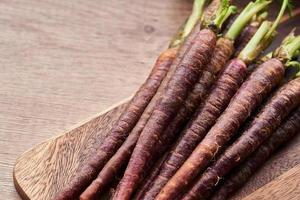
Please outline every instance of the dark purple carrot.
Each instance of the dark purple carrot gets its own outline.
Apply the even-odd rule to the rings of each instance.
[[[280,60],[276,59],[272,59],[261,65],[254,71],[232,99],[229,105],[205,137],[200,143],[187,160],[167,183],[156,197],[156,199],[162,200],[169,199],[173,199],[177,197],[181,194],[200,172],[202,172],[210,162],[221,150],[234,135],[239,128],[262,101],[271,91],[274,87],[278,85],[284,75],[284,67]],[[257,56],[257,52],[268,45],[273,36],[273,32],[278,24],[276,23],[264,22],[249,43],[241,53],[239,57],[246,63],[252,60]]]
[[[218,183],[220,179],[227,175],[233,168],[239,164],[260,146],[280,125],[285,118],[289,115],[291,111],[299,106],[300,102],[300,78],[296,78],[283,86],[275,94],[267,103],[251,123],[249,126],[235,142],[227,148],[225,152],[218,158],[218,160],[209,167],[183,198],[185,200],[204,199]]]
[[[167,128],[164,132],[162,141],[166,141],[166,143],[160,145],[171,144],[174,140],[180,131],[182,126],[187,122],[190,116],[192,116],[195,110],[199,105],[207,94],[209,90],[214,82],[216,78],[216,76],[219,72],[226,64],[230,58],[234,50],[233,45],[233,41],[226,38],[219,38],[216,45],[213,55],[209,63],[205,68],[200,76],[198,81],[194,87],[195,88],[191,91],[184,104],[180,109],[170,125]]]
[[[116,153],[109,161],[101,171],[102,166],[97,167],[98,171],[100,167],[101,172],[98,176],[87,189],[83,188],[84,192],[80,198],[83,199],[92,199],[106,187],[110,183],[114,176],[118,173],[121,168],[128,160],[134,147],[139,135],[147,121],[150,115],[157,100],[161,93],[165,88],[168,82],[174,73],[175,69],[175,65],[180,61],[183,56],[186,49],[189,48],[192,39],[197,34],[200,29],[200,24],[198,21],[201,16],[204,5],[204,1],[202,0],[201,1],[197,0],[194,6],[193,12],[188,21],[181,28],[177,34],[171,42],[170,48],[163,53],[161,57],[167,57],[163,54],[172,54],[172,61],[170,58],[169,68],[171,68],[168,72],[167,76],[162,80],[160,81],[160,85],[157,86],[155,92],[152,97],[151,100],[147,101],[146,107],[143,107],[143,113],[139,113],[139,117],[138,122],[129,130],[132,132],[127,139],[122,136],[122,141],[126,139],[124,143]],[[178,54],[174,60],[174,58],[178,51],[178,47],[186,38],[191,31],[193,31],[190,38],[187,39],[186,43],[182,49]],[[100,159],[92,157],[93,162],[96,163]],[[115,138],[109,142],[113,142]],[[104,145],[108,142],[104,141]],[[140,102],[140,99],[135,100]],[[96,153],[101,153],[101,148],[99,152]],[[99,163],[102,163],[103,158]],[[194,25],[196,27],[192,30]],[[63,197],[58,197],[59,199]],[[75,194],[78,196],[78,193]],[[197,25],[194,24],[198,23]]]
[[[138,140],[137,144],[133,152],[124,175],[118,187],[113,199],[121,199],[123,200],[130,199],[139,182],[147,163],[147,161],[151,159],[153,151],[161,137],[161,133],[170,122],[185,100],[189,92],[190,92],[197,81],[201,72],[206,64],[207,64],[215,46],[216,40],[215,34],[211,31],[206,29],[200,31],[198,35],[193,40],[192,44],[185,54],[181,61],[177,65],[176,70],[173,76],[170,80],[165,91],[155,107]]]
[[[271,136],[271,137],[260,146],[259,149],[254,152],[249,158],[230,174],[230,176],[225,179],[216,192],[212,195],[212,200],[225,200],[233,194],[246,183],[249,179],[257,170],[259,168],[264,164],[273,153],[277,149],[282,145],[287,142],[295,135],[299,132],[300,126],[300,108],[298,107],[285,121]]]
[[[193,38],[197,35],[200,30],[200,23],[198,22],[202,14],[203,9],[205,1],[201,0],[196,0],[194,4],[193,12],[186,23],[181,28],[177,34],[171,42],[169,51],[172,50],[177,52],[178,46],[187,39],[174,61],[166,77],[160,85],[154,97],[153,97],[141,116],[138,122],[131,132],[131,133],[120,148],[104,167],[101,171],[96,179],[92,183],[84,192],[80,197],[82,199],[93,199],[98,194],[102,192],[108,184],[112,181],[115,176],[128,161],[130,157],[137,140],[147,121],[151,114],[155,104],[163,91],[165,89],[168,82],[173,75],[175,71],[176,66],[180,61],[191,44]],[[187,37],[190,31],[192,32],[188,38]]]

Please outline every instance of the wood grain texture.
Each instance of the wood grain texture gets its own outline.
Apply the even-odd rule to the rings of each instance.
[[[79,164],[84,164],[89,155],[94,153],[98,144],[99,146],[111,128],[113,124],[118,118],[125,108],[126,104],[122,104],[102,114],[98,114],[98,116],[87,121],[87,122],[59,137],[52,139],[41,144],[23,154],[17,161],[14,168],[14,180],[17,190],[24,199],[46,199],[53,199],[58,190],[68,183],[72,177],[81,166]]]
[[[277,200],[298,200],[300,196],[300,183],[299,179],[300,175],[300,164],[299,164],[274,180],[256,191],[243,199],[246,200],[270,200],[268,199]]]
[[[1,0],[0,5],[0,60],[1,64],[0,73],[0,177],[0,191],[1,199],[20,199],[14,188],[12,173],[14,164],[21,153],[46,139],[57,136],[79,122],[104,110],[132,94],[146,78],[156,57],[167,45],[170,38],[189,13],[191,6],[191,1],[187,0],[149,1],[129,0],[125,1],[113,0],[108,1],[100,0],[74,0],[70,1],[50,0],[30,0],[26,1],[16,0]],[[259,187],[288,169],[299,160],[300,136],[287,149],[283,149],[274,159],[272,163],[268,163],[259,175],[253,180],[259,180]],[[285,28],[280,28],[280,32],[283,36],[299,21],[299,17],[285,24]],[[37,146],[41,151],[29,151],[28,153],[40,155],[44,149],[52,149],[47,142]],[[68,143],[62,143],[63,139],[52,140],[56,147],[69,147]],[[243,195],[255,190],[258,186],[254,185],[245,189]],[[36,178],[35,184],[48,185],[41,179]],[[55,157],[51,156],[43,159],[51,162]],[[37,189],[30,187],[29,191],[36,193]],[[21,177],[21,181],[29,181],[25,177]],[[75,170],[76,164],[69,168]],[[269,169],[275,169],[271,175]],[[286,153],[293,152],[286,158]],[[55,156],[59,153],[52,150]],[[111,123],[114,118],[110,117]]]

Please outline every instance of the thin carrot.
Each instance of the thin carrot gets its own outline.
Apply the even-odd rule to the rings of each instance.
[[[82,199],[93,199],[97,194],[101,193],[110,182],[123,165],[127,162],[129,158],[141,131],[146,123],[153,109],[154,102],[156,102],[158,97],[165,88],[167,83],[173,75],[175,70],[175,66],[183,56],[185,51],[191,43],[191,39],[187,39],[186,44],[178,54],[175,59],[175,55],[178,53],[178,48],[186,38],[191,31],[193,31],[191,35],[192,39],[197,34],[199,29],[200,24],[195,25],[198,21],[201,16],[204,5],[205,0],[196,0],[194,4],[193,12],[186,23],[181,28],[171,42],[170,47],[163,55],[169,52],[173,53],[172,54],[172,60],[170,60],[169,66],[170,70],[168,72],[164,77],[164,80],[161,80],[159,85],[157,85],[155,92],[152,97],[151,100],[147,101],[148,106],[143,108],[143,113],[139,113],[139,117],[138,122],[134,124],[135,126],[130,129],[131,133],[127,139],[123,137],[121,141],[125,141],[115,154],[106,164],[103,169],[101,170],[103,166],[96,166],[98,171],[100,169],[100,173],[96,179],[92,183],[86,190],[86,186],[81,185],[80,188],[83,188],[84,192],[80,197]],[[92,162],[102,164],[104,159],[100,160],[97,156],[92,157]],[[105,139],[104,144],[109,145],[115,141],[115,138],[111,138],[108,144]],[[110,148],[105,148],[106,151],[110,152]],[[111,134],[107,137],[117,137]],[[102,154],[102,149],[96,152]],[[141,101],[141,97],[135,100],[137,101]],[[74,185],[71,185],[70,189],[74,189]],[[82,171],[87,175],[86,170]],[[143,97],[144,93],[139,96]],[[78,191],[75,195],[78,196]],[[126,131],[126,137],[128,134]],[[195,26],[194,31],[193,26]],[[128,117],[128,122],[130,119]],[[104,157],[107,158],[108,156]]]
[[[254,71],[232,99],[229,105],[213,127],[210,130],[207,135],[198,146],[187,160],[176,173],[167,183],[160,192],[156,198],[160,200],[165,199],[171,199],[177,197],[193,180],[207,165],[236,132],[241,125],[276,85],[278,85],[284,74],[284,68],[281,62],[276,59],[271,59],[271,60],[263,64]],[[246,63],[257,57],[258,49],[265,48],[273,37],[273,34],[278,23],[273,24],[269,22],[264,22],[251,41],[240,54],[239,58]],[[281,17],[281,11],[280,13],[278,17]]]
[[[206,29],[200,31],[194,40],[190,48],[188,49],[180,63],[178,64],[174,75],[169,82],[166,90],[155,107],[139,138],[124,175],[118,187],[113,199],[120,199],[124,200],[129,199],[136,188],[146,166],[147,160],[150,160],[152,156],[153,150],[160,138],[162,132],[169,123],[185,100],[189,92],[197,81],[200,74],[212,53],[215,46],[216,40],[215,34],[211,31]]]
[[[299,132],[300,126],[300,107],[291,113],[282,125],[272,134],[270,138],[261,145],[258,150],[255,151],[253,155],[252,155],[243,163],[236,169],[231,173],[229,177],[227,177],[218,189],[212,196],[212,200],[225,200],[229,197],[245,184],[249,179],[268,159],[272,155],[275,150],[288,141]]]
[[[207,169],[201,177],[193,186],[191,190],[185,195],[184,200],[201,199],[207,196],[214,187],[218,184],[219,180],[228,174],[232,168],[239,164],[253,152],[276,130],[291,111],[299,106],[300,102],[300,77],[284,85],[262,109],[249,126],[235,142],[227,148],[225,152],[221,155],[215,163]]]
[[[79,172],[75,176],[67,186],[61,191],[57,194],[56,199],[71,199],[77,196],[88,186],[108,160],[117,150],[122,144],[138,121],[144,110],[156,92],[159,86],[166,75],[170,67],[177,52],[175,48],[164,51],[160,56],[154,66],[152,71],[146,81],[136,93],[132,100],[129,103],[126,109],[115,124],[109,134],[105,139],[102,145],[97,149],[97,153],[91,157]]]

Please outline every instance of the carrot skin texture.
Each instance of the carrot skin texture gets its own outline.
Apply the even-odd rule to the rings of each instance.
[[[98,195],[100,195],[114,179],[115,178],[117,174],[121,169],[128,161],[134,148],[139,135],[138,136],[136,131],[135,134],[130,134],[123,144],[118,150],[114,156],[110,159],[100,172],[97,177],[85,190],[80,196],[80,200],[89,200],[96,199]]]
[[[170,124],[163,133],[161,141],[164,143],[160,143],[156,148],[159,154],[163,154],[166,147],[173,143],[176,137],[181,130],[181,128],[188,120],[190,115],[191,117],[196,109],[202,101],[204,99],[216,78],[216,74],[224,67],[226,63],[229,59],[233,52],[233,43],[231,40],[220,38],[217,42],[213,54],[212,58],[209,63],[204,69],[193,89],[188,95],[186,100],[183,105],[179,110],[175,117]]]
[[[152,153],[155,149],[157,143],[164,129],[165,129],[177,112],[198,79],[200,74],[204,67],[208,62],[209,58],[213,51],[216,41],[216,37],[214,33],[207,29],[203,29],[199,33],[193,40],[192,45],[188,48],[179,64],[178,64],[174,75],[169,82],[167,88],[155,107],[150,117],[139,138],[123,177],[117,188],[117,190],[113,199],[128,200],[136,188],[146,166],[148,160],[150,160],[153,155]]]
[[[209,129],[213,124],[226,107],[232,97],[238,89],[241,84],[246,76],[247,72],[246,65],[238,59],[234,59],[226,66],[220,75],[209,94],[207,98],[200,107],[192,121],[190,121],[177,143],[168,156],[166,160],[160,168],[160,172],[152,183],[148,190],[145,194],[143,199],[154,199],[157,194],[166,183],[174,174],[189,156],[200,141],[205,135]]]
[[[243,84],[232,99],[228,106],[219,118],[214,126],[210,130],[205,137],[199,144],[187,160],[167,183],[160,192],[156,198],[158,200],[175,199],[193,180],[200,172],[202,172],[209,163],[220,150],[230,139],[236,133],[239,128],[263,100],[271,91],[284,77],[284,67],[280,61],[276,59],[271,59],[258,67],[257,67]]]
[[[233,41],[224,38],[220,38],[217,42],[211,59],[209,63],[205,68],[199,78],[199,80],[194,87],[193,91],[189,95],[184,105],[179,111],[175,118],[170,125],[165,131],[163,135],[167,138],[172,138],[177,134],[176,129],[178,129],[181,125],[185,123],[188,116],[192,115],[194,110],[198,107],[201,101],[207,93],[211,86],[215,80],[215,78],[218,73],[225,65],[231,56],[234,50],[233,45]]]
[[[209,4],[205,9],[203,16],[203,20],[201,21],[208,23],[206,22],[211,22],[212,19],[216,13],[216,11],[220,6],[222,2],[220,1],[222,0],[212,0]]]
[[[73,179],[68,186],[57,194],[56,199],[59,200],[68,199],[72,199],[77,198],[80,194],[96,177],[98,173],[102,168],[108,160],[117,150],[122,144],[130,132],[138,121],[144,110],[152,98],[155,94],[162,81],[165,77],[175,57],[176,53],[176,49],[172,48],[165,51],[160,55],[155,64],[150,74],[145,82],[136,93],[128,105],[126,109],[120,117],[102,144],[98,149],[96,154],[91,157],[79,172],[75,175]]]
[[[242,134],[218,159],[213,165],[208,168],[200,178],[193,186],[182,200],[189,200],[202,199],[207,196],[218,183],[220,179],[229,173],[233,168],[239,164],[253,152],[279,127],[282,122],[290,113],[294,109],[300,104],[300,77],[286,84],[282,87],[279,90],[267,103],[251,123],[249,127]]]
[[[260,146],[258,150],[256,150],[254,154],[249,157],[244,163],[235,170],[233,172],[229,177],[225,179],[221,186],[212,197],[212,200],[225,200],[246,183],[249,179],[268,159],[272,155],[274,151],[282,145],[290,140],[293,136],[297,134],[300,128],[300,108],[299,108],[293,112],[281,126],[277,129],[275,133],[273,133],[271,137]]]

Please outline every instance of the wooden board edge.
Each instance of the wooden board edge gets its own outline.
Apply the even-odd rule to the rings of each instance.
[[[20,197],[24,200],[30,200],[30,199],[27,195],[26,193],[19,184],[15,176],[15,166],[14,164],[13,171],[13,180],[14,186],[16,190]]]
[[[98,117],[105,114],[110,111],[123,104],[129,101],[132,97],[133,96],[130,96],[121,101],[110,106],[102,111],[95,114],[77,123],[61,133],[54,136],[48,139],[43,141],[40,143],[36,145],[35,145],[18,156],[14,164],[13,169],[13,173],[12,171],[13,176],[13,180],[14,186],[16,190],[22,199],[26,200],[30,200],[30,199],[26,193],[19,184],[19,183],[16,177],[16,171],[15,169],[18,164],[20,159],[28,153],[37,147],[50,142],[52,140],[62,137],[69,132],[81,126]]]
[[[15,165],[19,159],[24,155],[32,150],[37,146],[41,145],[50,141],[58,138],[61,137],[72,130],[77,128],[94,119],[99,116],[103,115],[113,109],[129,101],[132,97],[131,95],[130,97],[126,98],[123,100],[117,103],[110,106],[104,110],[87,118],[86,119],[79,122],[74,125],[73,125],[62,133],[56,135],[47,139],[36,145],[35,145],[31,148],[22,153],[16,160]],[[14,171],[14,168],[13,169]]]
[[[276,192],[275,190],[277,190],[278,195],[282,194],[284,191],[291,195],[293,192],[287,191],[285,190],[288,188],[284,188],[285,189],[280,192],[278,192],[279,187],[282,189],[283,187],[281,187],[284,183],[286,186],[286,182],[290,182],[291,176],[294,177],[296,176],[295,180],[296,179],[300,179],[300,163],[292,168],[270,182],[264,185],[256,190],[245,197],[244,196],[243,200],[262,199],[260,200],[274,199],[274,200],[278,199],[284,200],[284,199],[288,200],[291,198],[285,198],[281,196],[280,197],[276,196],[274,196]],[[296,199],[300,199],[300,189],[297,190],[299,194],[296,198]],[[268,194],[265,198],[260,196],[260,195],[264,193]],[[294,194],[298,194],[295,191],[294,192]],[[300,183],[298,180],[298,184],[300,185]]]

